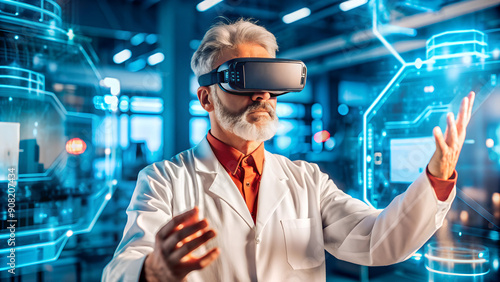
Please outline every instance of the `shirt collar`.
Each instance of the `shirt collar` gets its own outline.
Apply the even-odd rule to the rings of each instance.
[[[254,151],[247,155],[245,155],[236,149],[224,143],[213,136],[209,130],[207,135],[207,139],[216,157],[223,166],[227,170],[234,175],[243,160],[250,159],[250,155],[253,158],[254,162],[250,162],[247,164],[255,167],[259,175],[262,175],[262,172],[264,160],[264,143],[261,143]]]

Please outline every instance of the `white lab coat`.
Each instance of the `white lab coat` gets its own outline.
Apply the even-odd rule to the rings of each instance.
[[[217,234],[201,251],[217,247],[221,250],[219,258],[203,270],[191,272],[188,276],[188,281],[326,281],[324,249],[339,259],[363,265],[386,265],[399,262],[409,257],[426,242],[441,225],[455,195],[455,188],[445,203],[437,199],[425,172],[401,195],[394,199],[385,210],[376,210],[340,191],[326,173],[321,172],[317,165],[302,161],[292,161],[282,156],[265,152],[265,162],[259,192],[256,225],[239,191],[230,177],[215,157],[206,138],[198,146],[179,154],[169,161],[158,162],[143,169],[139,174],[136,188],[127,211],[128,218],[123,237],[112,260],[104,270],[102,281],[138,281],[145,256],[153,251],[155,236],[158,230],[174,216],[194,207],[199,207],[201,217],[206,217]]]

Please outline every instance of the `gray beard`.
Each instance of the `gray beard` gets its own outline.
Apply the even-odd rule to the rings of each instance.
[[[215,116],[219,122],[221,127],[228,131],[245,140],[261,142],[271,139],[275,134],[277,130],[279,122],[275,112],[271,105],[269,103],[256,101],[245,109],[238,113],[234,113],[224,106],[214,91],[213,90],[212,95],[215,105]],[[269,113],[271,120],[263,125],[257,125],[247,121],[248,114],[252,111],[258,110],[263,109]]]

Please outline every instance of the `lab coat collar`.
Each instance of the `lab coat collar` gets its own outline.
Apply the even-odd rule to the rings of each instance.
[[[195,169],[198,173],[208,174],[203,181],[204,189],[213,193],[219,197],[232,207],[247,224],[251,228],[256,228],[256,235],[258,236],[266,225],[270,218],[289,190],[286,184],[288,178],[283,170],[282,166],[274,155],[266,151],[263,171],[259,191],[256,225],[254,223],[244,200],[236,186],[231,179],[229,175],[218,161],[213,152],[206,138],[205,138],[193,149]]]
[[[235,184],[215,156],[206,138],[204,138],[194,149],[194,161],[196,173],[206,174],[203,178],[202,184],[205,191],[209,191],[219,197],[229,205],[246,223],[250,228],[254,228],[254,222],[244,200]]]

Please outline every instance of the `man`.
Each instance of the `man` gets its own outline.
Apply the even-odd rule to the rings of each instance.
[[[434,130],[436,150],[425,172],[384,210],[376,210],[342,192],[316,165],[302,161],[294,161],[265,151],[263,142],[273,136],[276,131],[276,97],[265,91],[239,95],[230,93],[218,85],[199,86],[197,93],[202,107],[209,113],[211,129],[206,138],[194,148],[179,154],[170,160],[149,165],[139,173],[137,186],[127,211],[128,219],[123,238],[112,260],[104,271],[103,280],[108,281],[300,281],[325,281],[324,249],[339,259],[365,265],[384,265],[396,263],[409,257],[428,240],[441,225],[455,195],[456,165],[465,136],[465,130],[471,115],[474,93],[463,99],[457,121],[450,113],[447,118],[447,129],[444,137],[438,126]],[[237,58],[274,58],[277,46],[275,37],[263,28],[243,19],[232,24],[219,24],[209,29],[192,59],[192,67],[197,77],[210,72],[229,60]]]

